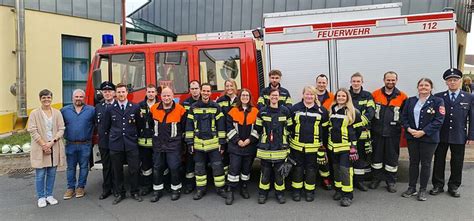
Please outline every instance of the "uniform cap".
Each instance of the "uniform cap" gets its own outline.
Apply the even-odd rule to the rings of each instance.
[[[451,68],[451,69],[446,70],[443,75],[443,79],[446,80],[450,78],[462,78],[462,72],[459,70],[455,68]]]
[[[114,84],[108,81],[104,81],[100,86],[100,90],[115,90],[115,88],[116,88]]]

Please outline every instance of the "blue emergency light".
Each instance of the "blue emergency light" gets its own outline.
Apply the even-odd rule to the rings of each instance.
[[[112,34],[103,34],[102,37],[102,47],[106,47],[113,46],[114,44],[114,38]]]

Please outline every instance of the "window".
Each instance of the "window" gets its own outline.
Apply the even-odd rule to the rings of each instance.
[[[238,87],[241,88],[241,78],[240,55],[240,50],[237,48],[231,48],[229,49],[216,49],[200,50],[199,52],[200,70],[201,82],[209,82],[212,86],[213,90],[224,90],[225,86],[224,85],[225,80],[232,79],[236,81]]]
[[[147,40],[147,42],[152,43],[160,43],[165,42],[165,36],[151,34],[147,34],[146,36]]]
[[[108,59],[105,57],[101,58],[100,69],[101,67],[102,77],[107,76],[107,72],[111,71],[112,77],[112,82],[115,84],[122,83],[126,84],[128,88],[134,91],[139,90],[145,88],[146,84],[145,59],[145,53],[130,53],[128,54],[122,54],[110,55]],[[111,68],[109,71],[109,60],[111,63]]]
[[[81,89],[85,90],[90,62],[90,38],[85,38],[70,36],[66,36],[62,35],[62,60],[63,100],[63,106],[67,105],[72,104],[72,94],[75,89]]]
[[[161,52],[156,54],[156,72],[157,82],[158,86],[165,87],[170,87],[174,93],[187,93],[188,87],[188,61],[187,52],[183,51],[179,51],[175,52]]]

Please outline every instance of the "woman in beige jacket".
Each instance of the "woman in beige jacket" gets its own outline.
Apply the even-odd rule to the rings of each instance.
[[[65,151],[63,141],[62,139],[65,128],[62,115],[60,111],[51,107],[52,99],[52,92],[44,88],[39,94],[41,105],[41,107],[36,109],[31,112],[28,123],[28,131],[30,134],[32,139],[30,157],[32,167],[36,169],[36,189],[38,200],[38,207],[42,208],[48,204],[53,205],[57,204],[58,202],[53,196],[53,190],[55,179],[57,169],[64,169],[65,163]]]

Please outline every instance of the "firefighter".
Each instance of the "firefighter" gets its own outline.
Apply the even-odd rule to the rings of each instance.
[[[184,141],[183,144],[185,147],[185,163],[184,184],[185,182],[184,189],[184,193],[187,194],[193,192],[196,183],[195,179],[194,168],[194,160],[192,155],[188,150],[187,144]],[[190,97],[186,99],[182,102],[182,106],[185,108],[186,112],[185,116],[187,116],[187,115],[192,104],[193,104],[199,100],[201,91],[200,92],[201,87],[200,83],[196,80],[191,80],[189,84]],[[185,117],[185,121],[186,121],[186,117]]]
[[[134,104],[127,100],[127,86],[120,82],[116,87],[116,92],[117,98],[112,107],[107,109],[104,120],[105,130],[109,135],[109,148],[114,177],[114,184],[115,192],[117,195],[113,202],[114,205],[122,201],[126,196],[126,191],[124,187],[123,163],[126,159],[128,166],[131,194],[132,198],[139,202],[143,200],[139,193],[138,177],[139,167],[138,132],[137,122],[140,118],[140,109],[138,105]]]
[[[184,128],[184,122],[186,110],[183,106],[173,101],[174,94],[170,88],[164,88],[161,93],[161,102],[154,104],[150,109],[154,122],[153,147],[153,196],[150,202],[157,202],[163,194],[164,184],[164,177],[163,170],[168,167],[171,175],[171,200],[178,200],[180,197],[180,191],[182,186],[180,173],[181,165],[182,139]]]
[[[328,77],[324,74],[319,74],[316,78],[317,99],[324,108],[329,111],[334,100],[334,96],[333,93],[327,90],[328,82]],[[331,172],[330,174],[332,164],[330,163],[326,165],[321,165],[319,168],[319,175],[321,176],[323,188],[327,190],[331,190],[332,188],[332,182],[330,178]],[[327,139],[328,135],[323,135],[324,139]],[[328,161],[331,161],[330,157]]]
[[[472,144],[474,139],[474,99],[473,95],[460,90],[461,82],[462,72],[455,68],[444,71],[443,77],[448,87],[447,91],[437,93],[435,96],[443,98],[446,111],[445,119],[440,134],[440,142],[435,152],[432,182],[433,188],[430,192],[431,196],[444,192],[445,178],[445,166],[447,151],[449,147],[451,154],[450,164],[451,168],[450,178],[447,185],[449,194],[453,197],[460,197],[459,186],[460,188],[462,177],[462,171],[466,144]]]
[[[251,104],[251,95],[249,89],[242,89],[237,98],[237,102],[235,106],[231,108],[227,116],[226,121],[228,144],[228,149],[230,157],[230,170],[227,179],[228,182],[226,194],[226,205],[232,205],[234,198],[234,192],[240,182],[240,194],[244,199],[248,199],[250,196],[247,188],[250,176],[252,166],[256,153],[256,143],[258,142],[259,136],[254,127],[258,112],[258,109]]]
[[[340,200],[340,206],[347,207],[351,205],[353,197],[353,168],[352,163],[358,160],[357,143],[357,133],[354,128],[354,125],[361,122],[360,115],[353,105],[350,93],[347,89],[343,88],[336,92],[335,100],[330,110],[330,122],[328,148],[332,157],[334,175],[335,193],[332,198],[335,200]]]
[[[359,156],[359,160],[354,163],[354,186],[358,189],[362,191],[367,191],[368,187],[364,183],[365,176],[371,172],[371,168],[369,163],[372,150],[371,138],[370,129],[370,123],[374,117],[375,111],[375,104],[371,93],[367,91],[363,90],[362,84],[363,84],[363,75],[357,72],[351,76],[351,83],[350,92],[354,107],[361,113],[361,123],[354,126],[360,126],[359,130],[360,134],[357,141],[357,148]]]
[[[212,86],[208,82],[201,85],[201,99],[194,103],[187,114],[185,139],[188,145],[190,154],[193,154],[195,165],[196,187],[197,191],[193,197],[194,200],[199,200],[206,194],[207,178],[206,170],[207,162],[210,161],[217,193],[224,198],[225,196],[224,184],[225,186],[224,170],[222,160],[223,149],[221,148],[224,143],[226,138],[224,116],[218,104],[210,100],[211,90]]]
[[[407,97],[405,93],[396,88],[398,77],[397,72],[389,71],[384,74],[384,80],[385,86],[373,92],[372,95],[374,99],[375,107],[375,115],[371,127],[371,135],[373,135],[373,155],[372,159],[373,179],[369,187],[372,189],[378,188],[382,179],[385,179],[387,186],[387,191],[393,193],[397,191],[396,186],[396,182],[398,166],[399,149],[401,130],[401,112],[403,109],[403,105]]]
[[[314,86],[306,86],[303,91],[303,101],[296,104],[291,108],[292,119],[294,123],[290,128],[290,134],[289,142],[291,150],[290,157],[297,162],[293,170],[292,181],[293,192],[292,197],[294,201],[300,201],[301,197],[301,190],[304,185],[305,193],[305,199],[308,203],[314,200],[314,194],[316,179],[316,174],[318,170],[318,163],[323,165],[327,163],[327,158],[325,145],[323,145],[323,131],[327,130],[328,122],[328,113],[326,109],[320,106],[319,102],[316,97],[316,90]]]
[[[263,204],[266,202],[270,188],[270,183],[273,177],[276,197],[279,203],[282,204],[286,203],[284,192],[285,189],[284,178],[278,170],[283,166],[289,152],[287,139],[288,133],[288,127],[292,125],[290,110],[284,106],[279,104],[280,98],[279,89],[275,88],[272,88],[269,93],[269,105],[262,108],[259,113],[256,122],[256,129],[261,136],[256,155],[261,161],[261,173],[259,185],[259,192],[258,203]]]
[[[101,200],[108,198],[112,194],[113,190],[113,179],[109,147],[109,139],[108,134],[105,129],[104,120],[105,114],[108,108],[112,106],[114,102],[115,90],[115,85],[109,81],[105,81],[101,84],[100,89],[103,97],[103,101],[96,105],[96,124],[99,142],[98,140],[99,151],[101,157],[103,182],[102,185],[102,192],[99,198]]]
[[[278,104],[286,106],[288,109],[291,107],[292,103],[291,97],[289,91],[281,86],[280,82],[281,80],[282,75],[281,71],[277,70],[271,70],[269,73],[269,78],[270,82],[269,86],[265,88],[260,92],[260,96],[258,100],[258,109],[260,110],[262,107],[267,106],[270,104],[270,98],[269,96],[271,89],[279,89],[280,93],[280,99]]]
[[[236,81],[232,79],[229,79],[224,81],[225,88],[225,92],[223,96],[219,97],[216,101],[221,108],[222,112],[224,115],[224,119],[226,119],[229,111],[235,105],[237,101],[236,96],[237,98],[237,85]],[[223,155],[223,161],[225,174],[229,173],[228,172],[229,166],[229,155],[227,147],[227,143],[223,145],[224,152]]]
[[[148,195],[152,190],[152,183],[153,161],[153,147],[152,143],[153,129],[153,119],[151,114],[150,109],[157,101],[157,89],[155,85],[149,84],[146,89],[146,96],[144,100],[138,104],[140,108],[140,121],[136,123],[139,127],[139,136],[138,140],[140,163],[140,186],[142,187],[141,194],[143,196]]]

